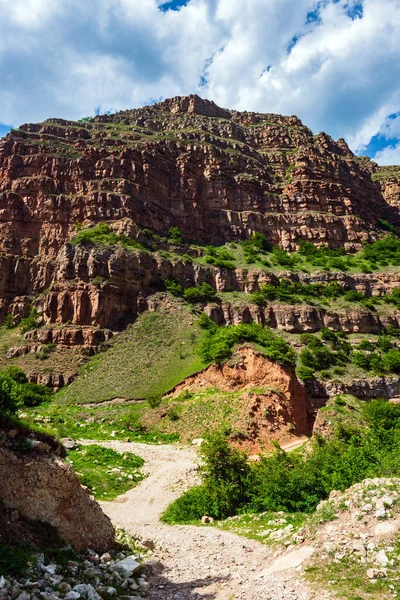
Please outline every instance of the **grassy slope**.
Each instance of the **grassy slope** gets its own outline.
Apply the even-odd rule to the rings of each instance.
[[[88,487],[96,499],[105,500],[111,500],[137,485],[144,478],[139,469],[143,466],[144,462],[142,458],[131,453],[121,454],[113,450],[96,445],[90,445],[86,446],[80,446],[76,449],[68,452],[68,461],[73,465],[75,472],[82,484]]]
[[[189,308],[174,300],[152,312],[147,312],[141,315],[137,321],[114,339],[110,348],[107,352],[96,355],[84,366],[80,376],[67,388],[61,392],[58,398],[69,403],[97,403],[115,398],[140,399],[165,392],[187,376],[201,369],[203,365],[194,351],[203,332],[196,325],[196,317]]]

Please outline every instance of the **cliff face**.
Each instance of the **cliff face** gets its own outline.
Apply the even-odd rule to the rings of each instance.
[[[189,286],[207,281],[221,291],[252,291],[273,276],[265,272],[221,269],[164,258],[161,252],[153,253],[98,246],[74,247],[69,243],[80,223],[86,227],[102,222],[109,222],[117,233],[144,242],[143,228],[166,238],[171,226],[180,227],[184,241],[218,245],[230,240],[245,239],[255,232],[263,232],[271,242],[293,251],[301,239],[357,250],[363,242],[376,240],[380,218],[400,225],[398,172],[390,178],[368,159],[355,157],[342,139],[336,142],[326,134],[315,135],[295,117],[224,110],[196,96],[167,100],[154,106],[107,115],[81,123],[50,119],[41,124],[26,124],[0,142],[0,319],[9,313],[19,319],[27,316],[32,303],[41,311],[43,325],[70,325],[71,331],[40,333],[36,341],[64,346],[79,345],[91,351],[111,336],[110,329],[122,329],[132,317],[149,307],[148,297],[160,288],[160,280],[172,276]],[[350,281],[350,287],[382,294],[399,285],[395,272],[384,281],[381,276]],[[256,315],[255,320],[279,325],[283,319],[277,315]],[[219,308],[218,322],[236,322],[239,318]],[[316,315],[317,322],[328,323],[331,316]],[[296,325],[293,330],[313,329]]]
[[[76,224],[130,218],[138,228],[150,228],[160,234],[166,234],[170,226],[179,226],[186,240],[219,244],[229,240],[246,237],[255,231],[265,232],[273,243],[279,243],[287,249],[294,249],[298,239],[355,247],[374,237],[377,220],[388,214],[388,207],[378,186],[373,183],[368,165],[354,157],[344,141],[335,142],[325,134],[315,135],[296,118],[270,114],[242,113],[220,109],[213,103],[194,97],[171,99],[154,106],[95,118],[90,124],[51,119],[40,124],[29,124],[8,135],[0,144],[1,251],[21,257],[55,257],[72,234]]]
[[[243,391],[240,409],[235,417],[239,420],[233,428],[239,427],[241,431],[235,438],[236,443],[248,451],[259,452],[261,448],[275,440],[285,444],[292,442],[302,436],[311,434],[313,421],[313,410],[306,392],[298,380],[293,367],[284,367],[271,361],[250,347],[244,346],[237,350],[233,358],[222,366],[213,365],[194,375],[187,378],[174,388],[173,393],[175,397],[186,391],[194,393],[210,388],[227,391]],[[243,430],[239,426],[239,422],[244,420],[247,424]],[[199,435],[203,435],[205,431],[198,431]],[[251,392],[248,397],[246,391]]]

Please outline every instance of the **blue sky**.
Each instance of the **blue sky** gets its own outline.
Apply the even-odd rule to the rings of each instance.
[[[369,155],[382,164],[400,163],[400,0],[84,0],[0,0],[0,137],[10,128],[56,116],[73,119],[101,112],[137,107],[168,97],[193,93],[210,98],[223,107],[298,115],[314,132],[325,131],[335,138],[344,137],[356,153]]]

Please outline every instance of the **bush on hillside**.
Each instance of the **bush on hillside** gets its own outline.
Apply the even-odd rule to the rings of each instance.
[[[177,297],[181,297],[183,294],[183,287],[181,283],[176,280],[172,278],[168,278],[163,280],[163,284],[164,284],[166,290],[174,296]]]
[[[143,245],[139,242],[122,234],[116,234],[108,224],[104,223],[101,223],[95,226],[85,229],[80,229],[70,243],[74,246],[81,245],[92,245],[99,244],[109,246],[121,245],[127,248],[138,249],[144,249]]]
[[[388,235],[383,239],[379,240],[374,243],[365,246],[362,254],[362,258],[374,264],[379,263],[377,264],[386,265],[391,264],[396,266],[400,266],[400,239],[395,235]]]
[[[219,248],[212,246],[206,246],[205,250],[206,254],[204,259],[206,263],[221,268],[232,270],[235,268],[235,257],[225,248]]]
[[[175,226],[176,227],[171,227],[169,230],[169,236],[168,241],[173,244],[182,245],[183,243],[183,237],[180,228]]]
[[[220,436],[218,440],[205,445],[205,468],[202,474],[202,486],[194,488],[170,505],[162,519],[168,522],[186,522],[201,518],[205,514],[218,519],[225,518],[241,512],[287,511],[292,512],[312,512],[321,500],[327,498],[333,489],[342,491],[366,478],[398,476],[400,472],[399,447],[400,406],[378,400],[365,405],[360,414],[360,428],[342,423],[330,439],[314,438],[311,448],[299,453],[287,454],[278,447],[272,454],[263,456],[260,462],[249,466],[244,457],[239,451],[230,449],[227,438]],[[338,405],[342,411],[349,397],[341,397]]]
[[[214,362],[219,364],[230,358],[235,345],[247,342],[253,342],[261,346],[264,354],[272,360],[281,364],[295,364],[296,355],[294,351],[286,341],[276,335],[269,329],[257,324],[239,324],[241,325],[226,327],[217,327],[208,329],[205,337],[199,348],[199,354],[206,363]]]
[[[24,333],[33,329],[37,329],[40,325],[40,315],[35,307],[30,307],[28,317],[22,320],[20,324],[21,332]]]
[[[186,301],[190,303],[208,302],[214,300],[216,296],[216,291],[209,283],[203,282],[200,287],[191,287],[184,290],[183,296]]]
[[[298,261],[296,257],[290,254],[284,250],[277,246],[274,246],[272,252],[275,259],[278,265],[283,267],[294,268]]]
[[[50,389],[38,384],[28,382],[25,374],[19,367],[11,366],[0,373],[0,413],[7,414],[15,414],[19,408],[37,406],[50,397],[53,393]]]
[[[201,468],[201,474],[204,485],[193,488],[171,505],[164,514],[162,519],[166,522],[191,521],[199,519],[206,514],[218,518],[223,518],[228,514],[233,514],[237,506],[244,504],[248,501],[247,479],[250,470],[245,453],[230,446],[225,434],[219,431],[213,433],[201,447],[201,453],[203,460]]]

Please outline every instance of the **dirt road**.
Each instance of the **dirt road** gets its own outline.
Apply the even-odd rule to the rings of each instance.
[[[157,553],[166,568],[152,583],[149,598],[160,600],[230,600],[234,598],[245,600],[310,600],[315,597],[307,588],[299,571],[301,562],[313,551],[310,547],[288,552],[283,560],[267,546],[212,527],[170,526],[160,523],[159,517],[167,505],[197,481],[197,454],[195,449],[164,445],[157,446],[111,441],[113,442],[94,442],[121,452],[132,452],[143,457],[146,462],[144,469],[148,477],[135,488],[111,502],[104,502],[102,507],[116,525],[144,539],[151,539],[158,547]],[[324,596],[318,594],[319,600]]]

